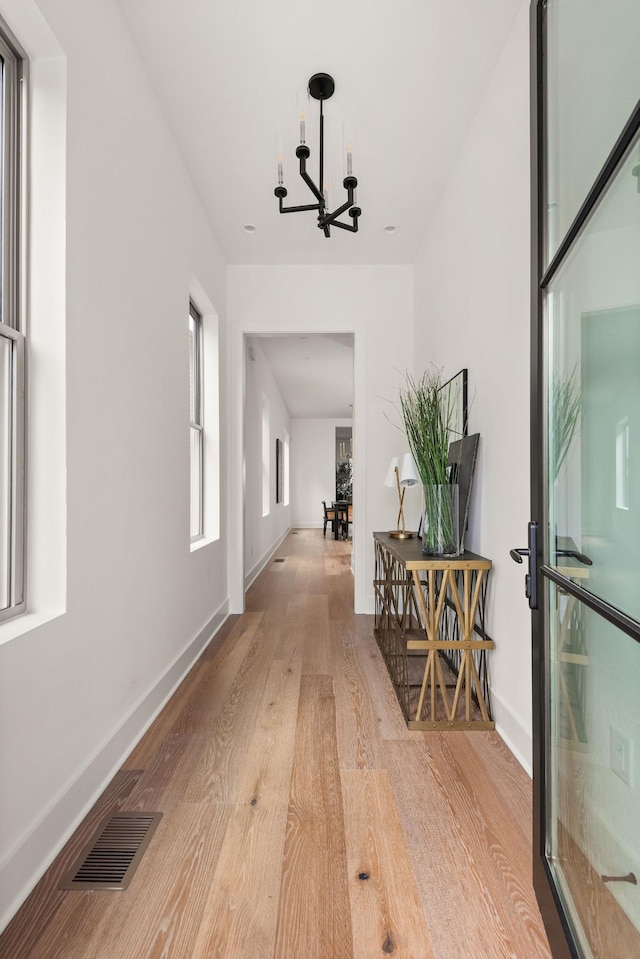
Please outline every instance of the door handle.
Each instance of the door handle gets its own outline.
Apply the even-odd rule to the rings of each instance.
[[[537,565],[537,524],[534,522],[529,522],[528,527],[528,540],[529,544],[527,548],[515,548],[510,550],[510,556],[517,563],[522,564],[524,556],[528,558],[528,571],[525,577],[525,594],[529,602],[529,605],[532,610],[538,608],[537,599],[538,586]]]
[[[557,549],[555,553],[556,557],[569,557],[574,558],[583,564],[589,566],[593,565],[593,561],[586,555],[576,550],[569,550]]]

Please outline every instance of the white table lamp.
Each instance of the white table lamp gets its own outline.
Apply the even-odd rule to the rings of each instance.
[[[415,536],[415,532],[406,531],[403,508],[404,497],[406,488],[416,485],[420,482],[411,453],[404,453],[401,466],[399,457],[392,457],[385,480],[385,485],[390,487],[396,485],[399,501],[399,510],[397,522],[397,529],[389,532],[390,537],[400,539],[411,538]]]

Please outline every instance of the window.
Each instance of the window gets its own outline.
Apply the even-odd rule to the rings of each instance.
[[[616,494],[616,508],[629,511],[629,466],[630,436],[629,417],[626,416],[616,424],[616,438],[615,442],[616,460],[615,478]]]
[[[204,453],[203,390],[202,386],[203,372],[202,344],[203,339],[202,316],[190,300],[189,313],[190,368],[190,465],[191,486],[190,503],[190,538],[192,543],[204,536]]]
[[[24,321],[21,308],[21,254],[22,170],[24,160],[22,142],[24,83],[23,60],[9,40],[0,33],[0,133],[1,137],[0,190],[0,622],[25,610],[25,372],[25,348]]]
[[[190,403],[190,536],[191,552],[196,551],[220,539],[220,381],[219,358],[219,318],[205,291],[196,279],[191,277],[188,318],[189,329]]]
[[[284,438],[284,505],[289,506],[289,456],[290,440],[288,432],[285,431]]]

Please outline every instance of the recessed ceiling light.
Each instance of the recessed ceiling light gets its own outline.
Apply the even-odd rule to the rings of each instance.
[[[250,235],[254,234],[255,233],[257,229],[255,225],[251,224],[246,224],[243,228],[244,232]]]
[[[389,235],[394,234],[397,232],[397,227],[393,225],[388,225],[384,227],[383,231],[384,233]]]

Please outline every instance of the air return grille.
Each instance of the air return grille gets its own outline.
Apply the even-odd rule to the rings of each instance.
[[[129,884],[161,818],[163,813],[132,813],[111,814],[103,819],[90,842],[85,847],[59,888],[66,890],[126,889]]]

